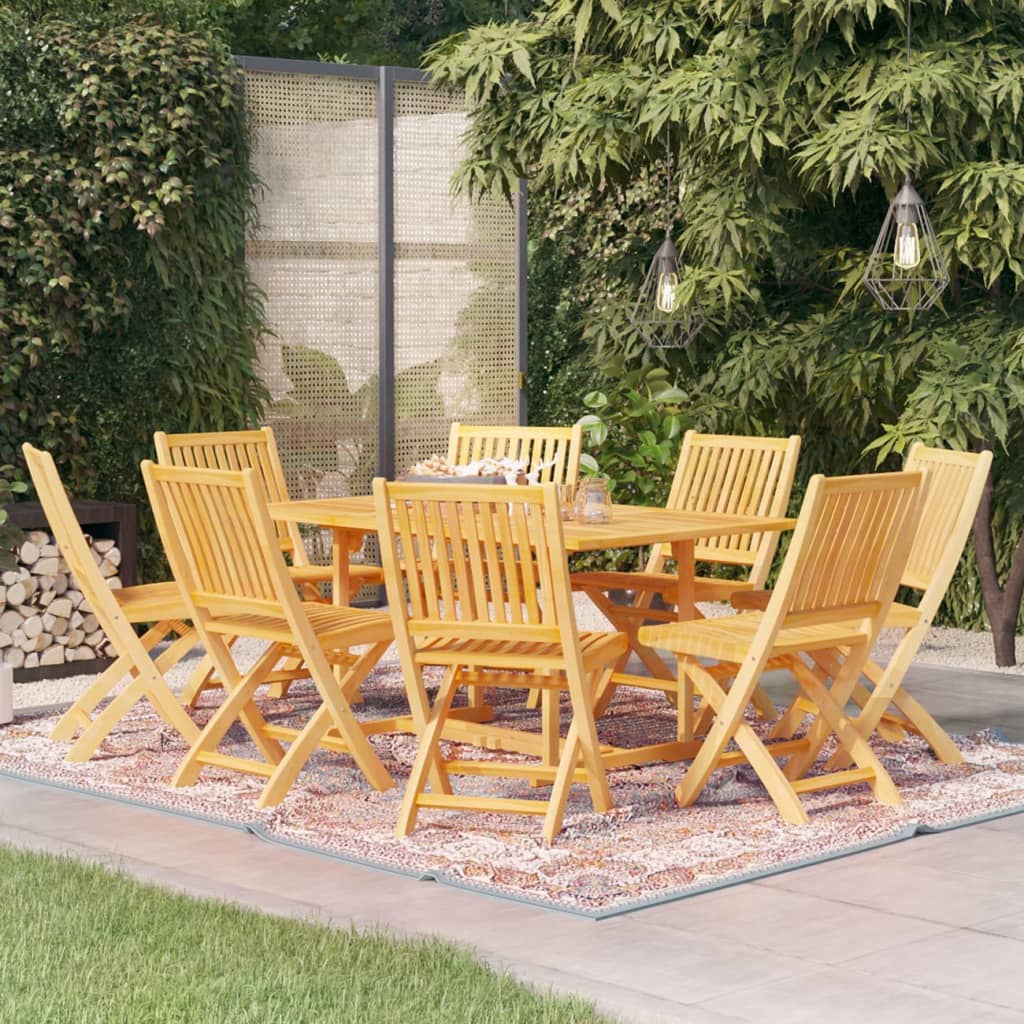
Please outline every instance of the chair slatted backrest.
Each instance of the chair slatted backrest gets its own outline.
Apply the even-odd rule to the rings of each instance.
[[[787,622],[801,619],[820,623],[871,618],[877,629],[895,594],[919,520],[921,472],[898,472],[827,478],[819,475],[812,478],[780,577],[765,615],[785,615]]]
[[[171,434],[159,431],[153,435],[158,461],[161,465],[191,468],[239,471],[250,468],[256,471],[268,501],[288,501],[289,495],[273,431],[268,427],[258,429],[235,431]],[[308,565],[308,559],[297,523],[274,523],[275,531],[296,565]]]
[[[127,622],[114,595],[101,574],[62,483],[51,453],[23,444],[22,450],[39,500],[62,555],[79,588],[92,609],[105,633],[117,644],[117,640],[111,635],[117,628],[116,623],[124,626]]]
[[[941,449],[915,444],[908,453],[905,470],[923,472],[921,518],[901,582],[904,586],[927,592],[920,603],[929,616],[934,613],[945,594],[968,538],[990,469],[992,458],[991,451],[973,453]]]
[[[685,434],[667,506],[671,509],[701,512],[772,517],[784,516],[788,508],[800,447],[800,436],[764,437],[704,434],[689,431]],[[755,587],[763,586],[779,541],[778,532],[740,534],[700,539],[695,543],[695,558],[700,561],[751,567],[750,580]],[[667,545],[659,545],[653,551],[646,570],[659,572],[670,553]]]
[[[409,636],[439,635],[513,642],[519,640],[562,642],[570,649],[577,638],[556,488],[552,485],[504,487],[418,483],[390,483],[377,479],[374,488],[385,576],[391,608],[407,608],[404,622]]]
[[[532,469],[539,469],[537,483],[573,484],[577,482],[582,448],[582,426],[578,424],[564,427],[546,426],[485,425],[469,425],[456,422],[451,426],[447,459],[449,463],[463,465],[484,458],[507,458],[527,464]]]
[[[267,508],[263,486],[255,469],[248,468],[240,471],[159,466],[144,461],[143,472],[172,570],[199,614],[197,624],[201,628],[218,619],[241,615],[261,615],[290,620],[300,609]]]

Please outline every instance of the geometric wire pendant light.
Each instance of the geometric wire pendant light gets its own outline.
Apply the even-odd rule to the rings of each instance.
[[[650,347],[664,349],[684,349],[691,343],[704,325],[705,317],[699,302],[695,299],[688,304],[680,302],[677,292],[680,273],[679,253],[671,238],[671,194],[672,172],[671,158],[666,144],[667,182],[665,209],[665,236],[650,265],[630,318],[633,326]]]
[[[922,200],[908,177],[890,205],[866,269],[865,284],[883,308],[890,310],[907,310],[922,311],[931,308],[949,283],[949,274]]]
[[[931,308],[949,283],[949,273],[923,202],[908,176],[891,203],[867,265],[864,282],[882,307],[888,310],[922,311]],[[906,48],[908,68],[910,63],[911,30],[910,21],[911,15],[910,0],[906,2],[907,39]],[[908,132],[910,127],[910,112],[906,113]]]

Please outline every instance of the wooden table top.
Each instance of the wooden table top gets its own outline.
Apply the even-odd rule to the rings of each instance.
[[[613,505],[611,522],[601,524],[589,524],[573,521],[563,522],[565,546],[568,551],[579,552],[695,540],[717,536],[771,531],[780,532],[792,529],[797,524],[795,519],[678,511],[657,507]],[[323,527],[375,534],[377,527],[373,497],[368,495],[328,499],[311,499],[270,503],[269,508],[271,518],[280,521],[314,524]]]

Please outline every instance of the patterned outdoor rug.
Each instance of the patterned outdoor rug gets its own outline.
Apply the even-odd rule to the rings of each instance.
[[[47,740],[57,716],[22,719],[0,730],[0,773],[45,782],[243,828],[267,840],[302,847],[324,855],[592,917],[604,917],[894,842],[919,832],[941,830],[1024,810],[1024,748],[982,733],[959,741],[966,763],[952,768],[936,762],[922,741],[876,746],[906,801],[901,809],[875,804],[866,785],[804,796],[811,823],[797,828],[784,823],[749,769],[743,766],[717,773],[695,807],[677,809],[672,796],[684,766],[673,764],[619,770],[609,776],[616,809],[606,815],[593,814],[585,786],[574,786],[564,830],[550,849],[541,843],[539,818],[422,810],[414,835],[398,840],[392,831],[416,744],[410,735],[378,735],[371,739],[398,785],[384,794],[371,791],[346,755],[318,752],[281,806],[263,811],[254,807],[263,779],[206,767],[197,786],[174,790],[167,783],[185,750],[183,744],[142,705],[87,765],[63,762],[66,746]],[[602,741],[628,746],[674,739],[674,713],[659,694],[623,688],[609,716],[599,723]],[[397,666],[385,663],[367,680],[360,717],[377,718],[405,711],[404,692]],[[304,722],[315,702],[310,685],[297,685],[286,700],[260,702],[268,720],[291,724]],[[538,796],[523,782],[479,777],[455,780],[456,790],[525,797]],[[494,694],[502,723],[535,728],[537,715],[522,708],[522,694]],[[221,750],[248,755],[248,738],[237,726]],[[204,724],[219,697],[210,692],[195,717]]]

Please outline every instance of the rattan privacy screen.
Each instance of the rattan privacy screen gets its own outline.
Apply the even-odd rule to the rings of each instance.
[[[468,124],[460,95],[435,89],[417,71],[245,58],[246,100],[253,124],[255,168],[264,186],[259,199],[260,228],[246,250],[255,281],[265,293],[271,336],[262,357],[262,372],[272,398],[266,420],[275,430],[292,496],[333,496],[367,493],[374,474],[392,476],[431,452],[445,452],[450,422],[516,423],[524,411],[519,383],[524,342],[524,200],[515,209],[498,199],[473,203],[452,196],[450,179],[463,154],[460,139]]]

